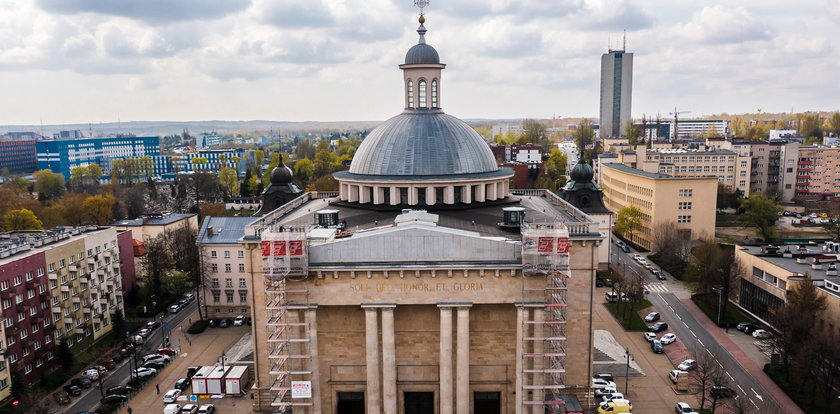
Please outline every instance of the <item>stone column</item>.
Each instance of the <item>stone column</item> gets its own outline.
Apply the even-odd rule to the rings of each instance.
[[[317,325],[316,313],[317,305],[311,305],[307,311],[305,316],[309,331],[309,348],[312,389],[312,407],[313,413],[321,413],[320,381],[319,362],[318,354]]]
[[[444,194],[444,203],[447,204],[454,204],[454,193],[455,193],[453,185],[449,185],[445,187]]]
[[[469,315],[470,305],[459,305],[457,312],[457,349],[456,386],[456,414],[470,414],[469,363],[470,352],[469,351]]]
[[[400,200],[399,189],[398,187],[394,186],[390,187],[390,204],[393,205],[398,205]]]
[[[487,199],[489,201],[496,200],[497,198],[497,190],[498,188],[496,183],[488,183],[490,184],[485,184],[486,189]]]
[[[515,366],[515,411],[514,409],[515,414],[522,414],[524,393],[523,392],[523,365],[524,343],[525,309],[521,304],[517,304],[516,307],[517,314],[516,337],[516,349],[515,353],[516,357]]]
[[[429,205],[434,205],[436,202],[436,193],[434,185],[426,187],[426,204]]]
[[[373,204],[381,204],[383,203],[382,199],[384,194],[383,188],[379,186],[374,186],[373,197],[373,201],[372,199]]]
[[[359,186],[359,202],[362,203],[367,203],[371,202],[369,195],[369,186]]]
[[[355,202],[359,201],[359,193],[360,189],[358,185],[351,184],[349,187],[348,202]]]
[[[378,335],[378,328],[377,307],[364,307],[365,312],[366,342],[366,372],[367,384],[365,397],[368,414],[380,414],[381,410],[380,406],[381,402],[380,395],[379,364]]]
[[[463,186],[462,187],[462,198],[461,202],[468,204],[472,203],[475,200],[472,200],[472,184],[468,184]]]
[[[453,326],[452,315],[452,307],[442,305],[438,305],[440,309],[440,390],[440,414],[453,414],[453,364],[452,341],[452,330]]]
[[[537,339],[533,340],[534,354],[541,354],[545,352],[544,339],[546,330],[544,328],[544,308],[532,308],[533,319],[536,323],[533,324],[533,336]],[[540,386],[544,384],[545,375],[543,371],[545,368],[544,358],[538,357],[533,358],[533,385]],[[544,401],[545,390],[541,389],[534,389],[532,395],[533,401]],[[543,414],[544,410],[544,406],[540,405],[532,405],[532,414]]]
[[[394,306],[381,307],[382,315],[382,343],[383,365],[382,379],[383,383],[383,402],[384,414],[397,414],[397,401],[398,397],[397,392],[396,375],[395,344],[394,321]]]
[[[475,202],[484,202],[486,196],[485,192],[486,188],[485,183],[480,183],[477,185],[476,192],[476,198]]]

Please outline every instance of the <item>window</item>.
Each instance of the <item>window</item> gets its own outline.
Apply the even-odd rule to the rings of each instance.
[[[18,286],[19,285],[22,283],[22,279],[20,275],[14,277],[14,286]]]
[[[409,80],[407,84],[407,108],[414,108],[414,98],[413,81]]]
[[[433,80],[431,84],[432,106],[433,108],[437,108],[439,107],[438,102],[438,87],[437,80]]]
[[[218,271],[218,264],[213,263],[212,265],[211,263],[211,271],[215,273],[219,272]]]
[[[679,215],[678,218],[677,222],[680,223],[691,223],[691,216],[689,215]]]
[[[226,263],[225,266],[225,271],[226,273],[230,273],[231,271],[231,265],[230,263]]]
[[[43,267],[39,267],[41,268],[38,268],[37,273],[39,277],[44,276],[45,272]]]
[[[426,85],[426,80],[422,80],[418,82],[418,98],[419,102],[418,107],[421,108],[427,108]]]
[[[239,250],[237,253],[237,257],[240,258],[244,258],[244,252],[243,250]]]
[[[239,294],[241,303],[247,303],[247,292],[244,292],[240,291]]]
[[[246,288],[246,279],[244,278],[240,278],[239,281],[239,287],[242,288]]]
[[[7,309],[11,307],[11,300],[7,299],[3,299],[2,302],[2,307],[3,309]]]
[[[214,303],[219,303],[220,301],[220,293],[218,292],[213,292],[213,295]],[[218,313],[218,310],[217,311]]]
[[[693,193],[693,189],[680,189],[679,192],[679,197],[692,197]]]
[[[0,283],[0,290],[5,290],[9,289],[9,281],[7,280],[5,280]]]
[[[24,370],[24,374],[28,374],[32,372],[32,365],[30,364],[25,364]]]
[[[226,297],[227,303],[232,303],[233,301],[233,292],[226,292]]]
[[[692,209],[692,202],[679,202],[678,205],[678,209],[681,210],[688,210]]]
[[[59,262],[59,269],[61,269],[65,267],[66,265],[66,260],[64,259],[60,259]]]
[[[26,272],[26,281],[30,281],[33,280],[33,276],[32,272]]]
[[[228,278],[225,280],[226,282],[225,286],[228,288],[229,288],[233,287],[232,283],[232,279],[230,278]]]
[[[240,273],[244,273],[245,271],[245,265],[241,263],[237,266],[239,267],[239,271]]]
[[[214,250],[211,251],[211,256],[212,258],[216,258],[217,256],[217,252]]]
[[[741,161],[741,167],[743,168],[747,167],[747,161]]]
[[[55,272],[55,263],[50,263],[48,266],[50,273]]]

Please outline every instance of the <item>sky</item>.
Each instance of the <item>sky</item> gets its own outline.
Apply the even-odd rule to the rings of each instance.
[[[418,11],[411,0],[116,0],[0,0],[0,125],[83,123],[153,120],[184,121],[217,120],[334,121],[369,121],[386,119],[402,111],[402,76],[398,68],[407,50],[417,42]],[[742,0],[738,1],[662,0],[431,0],[425,11],[428,43],[435,47],[446,65],[441,84],[441,103],[446,112],[462,118],[534,118],[598,116],[600,57],[609,47],[621,48],[622,32],[626,30],[626,49],[634,54],[632,117],[664,117],[676,107],[694,117],[717,113],[778,112],[840,109],[840,0]]]

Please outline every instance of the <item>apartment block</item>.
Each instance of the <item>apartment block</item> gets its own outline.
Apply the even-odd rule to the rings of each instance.
[[[49,231],[28,231],[5,233],[0,241],[0,289],[9,359],[14,368],[20,370],[26,382],[33,382],[56,367],[55,353],[57,341],[63,340],[71,347],[85,347],[111,330],[111,313],[123,308],[122,271],[118,243],[118,230],[105,227],[84,227],[80,228],[61,228]]]
[[[646,249],[652,249],[655,227],[662,223],[675,222],[685,239],[696,239],[714,235],[717,187],[718,179],[714,177],[681,177],[655,172],[649,172],[618,163],[601,164],[601,180],[599,184],[603,190],[605,206],[616,213],[624,207],[636,205],[643,213],[641,229],[629,237],[631,241]]]
[[[11,394],[11,372],[7,358],[5,356],[0,354],[0,401],[5,401]],[[4,351],[7,349],[5,342],[6,338],[5,323],[0,323],[0,350]]]
[[[70,172],[73,167],[86,166],[94,163],[99,165],[106,176],[110,174],[111,161],[116,159],[135,158],[160,154],[160,137],[108,137],[101,138],[62,139],[44,140],[36,142],[38,166],[39,169],[50,169],[54,172],[63,174],[66,180],[70,180]]]
[[[249,302],[252,291],[249,258],[239,241],[243,237],[246,226],[255,220],[253,217],[206,217],[202,223],[197,242],[202,252],[202,273],[203,287],[200,292],[201,304],[209,317],[231,317],[251,314]]]
[[[802,200],[840,201],[840,147],[806,146],[799,149],[797,166],[795,195],[797,199]]]
[[[38,169],[36,146],[36,140],[22,140],[0,139],[0,170],[5,169],[12,173],[30,174]]]

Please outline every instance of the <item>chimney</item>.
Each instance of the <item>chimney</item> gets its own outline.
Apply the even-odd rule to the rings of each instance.
[[[214,227],[207,227],[206,233],[208,237],[212,237],[214,235],[213,228]]]

